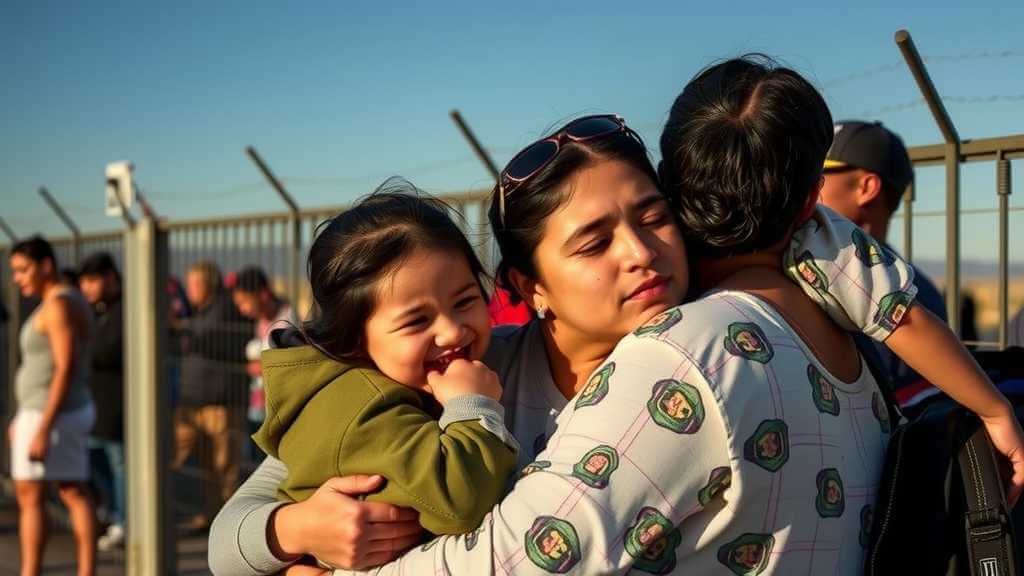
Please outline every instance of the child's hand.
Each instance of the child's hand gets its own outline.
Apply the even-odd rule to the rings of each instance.
[[[1012,475],[1009,486],[1007,486],[1007,499],[1010,509],[1014,507],[1024,488],[1024,433],[1012,409],[1008,409],[1004,414],[994,417],[981,417],[995,449],[1009,461]]]
[[[430,371],[427,375],[427,382],[435,398],[443,405],[455,397],[467,394],[481,394],[499,401],[502,391],[497,375],[480,361],[474,360],[457,359],[450,363],[443,374],[436,371]]]

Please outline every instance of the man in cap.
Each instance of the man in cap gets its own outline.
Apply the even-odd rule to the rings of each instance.
[[[890,221],[914,175],[913,168],[901,138],[879,122],[844,121],[834,124],[835,136],[824,164],[824,182],[819,201],[853,221],[888,250],[893,251],[886,241]],[[883,371],[895,386],[897,397],[904,406],[912,405],[935,393],[936,389],[905,364],[882,344],[857,335],[858,345],[865,358]],[[943,320],[947,319],[943,298],[932,282],[916,267],[914,283],[918,287],[917,301]]]

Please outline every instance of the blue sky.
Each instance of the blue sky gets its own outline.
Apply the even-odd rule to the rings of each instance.
[[[370,191],[387,176],[400,174],[433,193],[486,187],[490,180],[447,116],[457,107],[500,164],[549,127],[579,113],[617,111],[644,135],[654,154],[660,127],[677,92],[694,73],[710,61],[750,51],[764,51],[806,74],[822,89],[836,119],[866,117],[882,120],[912,145],[939,142],[941,137],[910,76],[892,39],[897,28],[909,28],[934,77],[963,138],[1024,133],[1024,2],[989,3],[983,11],[963,2],[938,9],[930,2],[786,3],[694,2],[547,2],[485,3],[190,1],[161,3],[36,1],[4,3],[0,10],[0,212],[19,234],[64,232],[35,190],[45,184],[85,230],[112,229],[119,223],[103,215],[103,167],[112,160],[133,160],[138,182],[160,213],[179,219],[282,209],[282,205],[242,151],[247,144],[257,147],[302,206],[339,205]],[[995,217],[965,217],[964,255],[973,258],[995,258]],[[993,167],[989,164],[964,168],[964,207],[995,206]],[[944,191],[940,169],[920,171],[918,210],[940,209]],[[942,257],[941,219],[917,225],[915,256]],[[1024,206],[1024,173],[1016,164],[1014,205]],[[1010,224],[1021,229],[1024,213],[1016,214]],[[1017,249],[1012,258],[1024,261],[1024,250]]]

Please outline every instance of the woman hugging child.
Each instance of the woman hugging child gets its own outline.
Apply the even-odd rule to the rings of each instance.
[[[311,248],[307,265],[313,300],[312,316],[298,330],[276,331],[272,338],[277,347],[262,354],[267,410],[266,421],[253,438],[265,452],[285,462],[290,473],[278,489],[279,500],[304,501],[331,477],[358,474],[382,475],[387,481],[381,490],[365,498],[416,509],[421,526],[435,534],[461,534],[475,528],[500,497],[517,461],[517,444],[505,427],[498,376],[479,361],[489,345],[491,332],[481,264],[442,202],[421,196],[408,184],[384,187],[324,224]]]

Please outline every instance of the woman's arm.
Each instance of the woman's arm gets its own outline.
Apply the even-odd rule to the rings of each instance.
[[[275,533],[269,528],[271,518],[278,509],[285,504],[275,498],[277,487],[287,476],[287,469],[281,461],[268,456],[247,480],[241,485],[218,513],[211,526],[209,535],[208,560],[211,571],[219,576],[232,575],[254,575],[272,574],[291,564],[288,557],[280,558],[274,554],[267,538]]]
[[[513,490],[472,533],[440,537],[375,570],[375,574],[542,574],[557,573],[602,574],[623,573],[634,567],[652,571],[674,565],[682,537],[677,527],[684,519],[702,509],[702,488],[707,495],[713,470],[730,471],[730,451],[724,422],[713,394],[698,369],[685,370],[689,363],[677,350],[653,338],[627,336],[595,377],[593,389],[584,390],[560,416],[558,431]],[[685,371],[686,381],[678,379]]]
[[[54,368],[46,403],[43,409],[40,424],[29,450],[30,459],[41,461],[45,459],[49,444],[50,431],[70,388],[70,380],[77,361],[77,348],[71,306],[71,302],[61,297],[54,297],[45,303],[42,312],[43,331],[47,334],[53,359]]]
[[[277,487],[287,476],[287,467],[277,459],[268,456],[218,513],[210,529],[208,552],[210,571],[219,576],[257,576],[277,573],[306,553],[338,566],[357,568],[377,565],[391,560],[421,539],[422,530],[413,511],[382,503],[362,502],[356,499],[359,495],[375,491],[381,483],[381,478],[361,475],[333,479],[320,488],[312,497],[302,503],[288,504],[276,500]]]

